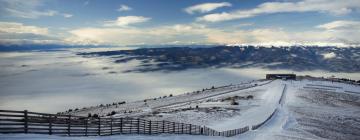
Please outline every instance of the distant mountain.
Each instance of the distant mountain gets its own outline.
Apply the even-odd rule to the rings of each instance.
[[[238,68],[259,67],[273,69],[289,69],[298,71],[311,70],[322,70],[336,72],[360,72],[360,48],[350,47],[346,48],[330,47],[306,47],[302,46],[282,47],[264,47],[244,46],[240,47],[219,46],[215,47],[202,47],[198,48],[190,47],[178,47],[156,48],[144,48],[131,50],[108,51],[85,53],[79,53],[79,55],[90,56],[110,56],[116,59],[115,63],[125,63],[132,60],[137,60],[141,61],[141,65],[132,71],[138,72],[157,71],[161,70],[170,71],[184,70],[190,68],[227,67]]]

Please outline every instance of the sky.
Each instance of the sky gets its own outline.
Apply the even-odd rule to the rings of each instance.
[[[315,45],[324,46],[328,45],[345,46],[360,46],[360,0],[277,0],[273,1],[255,0],[130,0],[0,0],[0,44],[51,44],[74,45],[112,45],[116,46],[139,45],[160,45],[219,44],[269,45]]]

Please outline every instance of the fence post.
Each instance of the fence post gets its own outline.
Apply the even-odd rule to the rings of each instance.
[[[163,121],[162,128],[162,133],[164,133],[165,125],[165,121],[163,119],[162,123]]]
[[[144,133],[145,135],[146,133],[146,123],[149,121],[145,120],[144,121],[143,127],[144,131],[143,129]]]
[[[98,134],[100,137],[101,133],[101,119],[102,118],[98,117]]]
[[[137,133],[140,134],[140,119],[138,117],[137,122]]]
[[[130,125],[129,133],[132,134],[132,129],[133,125],[132,127],[133,123],[133,119],[131,117],[131,119],[129,118],[127,118],[128,122],[129,120],[130,119]]]
[[[85,120],[84,118],[85,128],[85,136],[89,135],[87,134],[88,132],[88,118],[86,118]]]
[[[49,135],[52,135],[52,115],[50,114],[48,119],[49,123],[48,121],[49,125]]]
[[[71,134],[71,131],[70,133],[71,129],[71,115],[68,115],[68,136],[72,135]]]
[[[122,135],[123,131],[123,126],[122,128],[123,124],[123,118],[120,118],[120,132]]]
[[[190,124],[189,133],[191,135],[192,128],[192,124]]]
[[[181,132],[183,135],[183,125],[185,124],[181,123]]]
[[[175,122],[173,122],[173,132],[175,135]]]
[[[203,127],[201,127],[200,130],[200,134],[203,135]]]
[[[26,110],[24,110],[24,132],[27,133],[28,133],[28,111]]]
[[[113,118],[111,116],[110,121],[110,135],[113,135]]]
[[[149,135],[151,135],[151,120],[149,120]]]

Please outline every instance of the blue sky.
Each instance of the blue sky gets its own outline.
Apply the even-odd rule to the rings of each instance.
[[[0,44],[22,44],[26,43],[35,44],[69,44],[116,45],[161,44],[240,44],[281,45],[303,44],[316,45],[358,45],[360,41],[356,36],[360,36],[360,0],[279,0],[273,1],[251,0],[232,0],[228,1],[210,0],[83,0],[0,0]]]

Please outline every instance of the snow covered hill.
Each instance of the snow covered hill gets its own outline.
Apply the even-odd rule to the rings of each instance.
[[[220,87],[216,87],[169,97],[142,100],[133,102],[109,105],[89,107],[75,111],[67,112],[74,115],[80,115],[97,114],[106,116],[108,113],[115,112],[111,117],[138,117],[153,120],[164,120],[203,125],[219,131],[228,130],[258,124],[265,120],[275,111],[274,115],[263,125],[255,130],[251,130],[243,134],[229,138],[205,136],[173,135],[141,136],[127,135],[120,135],[105,137],[89,137],[77,138],[35,135],[0,135],[0,139],[23,139],[27,137],[32,137],[36,139],[237,139],[254,140],[272,139],[276,140],[283,139],[337,139],[356,140],[360,139],[360,86],[356,85],[326,81],[320,81],[303,79],[298,81],[287,81],[279,80],[271,81],[261,80]]]

